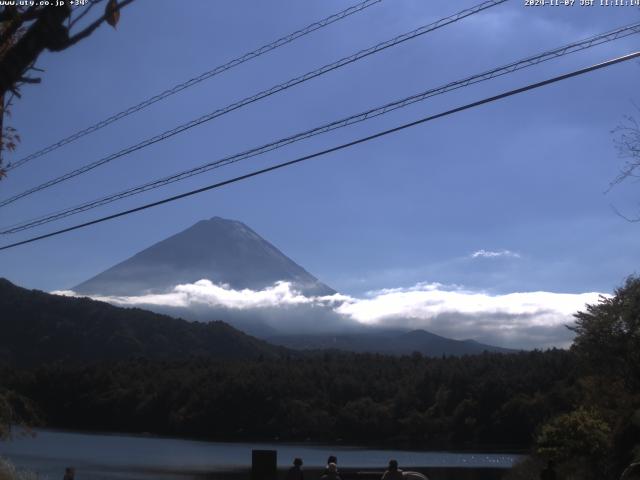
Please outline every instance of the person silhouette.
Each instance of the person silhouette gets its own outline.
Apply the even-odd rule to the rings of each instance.
[[[387,472],[386,470],[382,477],[382,480],[403,480],[403,472],[398,467],[398,461],[393,459],[389,461]]]
[[[336,465],[337,468],[337,457],[333,455],[330,455],[327,460],[325,468],[323,472],[323,475],[329,473],[329,465],[332,463]]]
[[[320,480],[342,480],[338,472],[337,468],[337,464],[333,462],[329,462],[331,463],[328,463],[327,468],[323,474],[320,478]]]
[[[301,458],[295,458],[293,462],[293,466],[289,470],[287,473],[286,480],[303,480],[304,475],[302,469],[303,462]]]

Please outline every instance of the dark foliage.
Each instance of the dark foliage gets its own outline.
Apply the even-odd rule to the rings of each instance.
[[[6,398],[29,399],[29,408],[35,407],[43,425],[73,429],[139,432],[228,440],[273,439],[387,445],[397,447],[509,449],[534,447],[539,454],[557,460],[561,473],[583,479],[617,479],[624,468],[640,454],[640,386],[638,364],[640,325],[640,280],[632,276],[614,295],[576,314],[576,339],[572,349],[513,353],[486,353],[472,356],[428,358],[418,354],[399,357],[370,354],[327,352],[295,353],[260,342],[221,323],[208,326],[136,310],[118,308],[90,300],[62,298],[18,288],[5,281],[0,286],[0,348],[13,363],[0,366],[0,391]]]
[[[136,360],[81,368],[65,366],[43,366],[30,370],[0,369],[5,385],[32,399],[38,404],[50,427],[140,432],[219,439],[267,439],[328,441],[423,446],[434,448],[463,447],[526,447],[531,444],[536,426],[557,412],[569,411],[575,402],[575,358],[565,350],[513,354],[485,354],[477,356],[431,359],[420,356],[388,357],[378,355],[330,353],[305,357],[223,362],[203,359],[167,362]]]
[[[612,378],[620,378],[631,392],[640,392],[640,277],[629,277],[623,287],[617,289],[614,296],[610,298],[602,298],[599,303],[587,306],[587,311],[576,313],[576,325],[573,329],[577,335],[572,349],[584,360],[589,371]]]
[[[602,475],[617,479],[623,469],[633,461],[640,461],[640,277],[632,276],[609,298],[601,298],[597,304],[587,306],[586,310],[576,313],[575,340],[571,350],[577,356],[584,396],[582,403],[594,414],[604,420],[611,431],[609,446],[588,462],[591,472],[595,462]]]
[[[285,348],[276,347],[247,335],[222,322],[199,323],[185,321],[139,309],[120,308],[86,298],[69,298],[17,287],[6,280],[0,278],[0,360],[15,365],[35,365],[48,362],[83,363],[110,360],[121,360],[133,357],[169,359],[203,356],[227,359],[273,357],[285,353]]]

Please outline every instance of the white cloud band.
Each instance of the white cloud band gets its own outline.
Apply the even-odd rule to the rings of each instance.
[[[599,301],[599,293],[568,294],[547,292],[522,292],[497,295],[454,287],[447,287],[437,283],[421,283],[409,288],[386,289],[368,293],[364,299],[337,294],[325,297],[307,297],[296,290],[289,282],[279,282],[263,290],[234,290],[225,285],[217,285],[208,280],[201,280],[192,284],[179,285],[167,293],[125,297],[94,296],[95,299],[122,306],[136,306],[164,311],[171,309],[199,312],[198,318],[208,318],[206,312],[215,312],[218,318],[234,320],[240,314],[254,318],[263,317],[269,328],[295,333],[305,331],[332,330],[344,325],[362,324],[400,328],[423,329],[445,336],[458,339],[474,339],[487,343],[516,348],[567,346],[571,340],[571,332],[564,326],[573,322],[573,313]],[[68,291],[54,293],[72,295],[76,293]]]
[[[474,252],[469,256],[472,258],[497,258],[501,257],[512,258],[520,258],[521,256],[519,253],[508,250],[491,251],[489,250],[481,249]]]

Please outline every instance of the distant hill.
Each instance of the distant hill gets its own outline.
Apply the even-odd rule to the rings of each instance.
[[[313,276],[242,222],[214,217],[199,222],[187,229],[155,244],[73,288],[77,294],[93,296],[134,296],[168,291],[177,285],[207,279],[216,284],[226,284],[235,290],[244,289],[262,290],[279,281],[291,282],[294,288],[307,296],[332,295],[336,292]],[[174,317],[206,321],[212,318],[220,318],[245,332],[278,345],[300,350],[336,349],[355,352],[370,352],[394,355],[410,354],[416,351],[429,356],[477,354],[484,352],[509,352],[509,350],[482,344],[469,340],[462,341],[445,338],[423,330],[407,331],[390,331],[367,327],[337,314],[329,307],[301,305],[284,309],[272,308],[230,309],[222,305],[198,304],[191,303],[185,306],[140,303],[140,307]]]
[[[26,366],[53,362],[80,363],[120,360],[135,357],[154,359],[181,359],[198,356],[220,359],[247,359],[272,358],[291,353],[288,349],[301,350],[336,350],[401,355],[417,352],[430,356],[477,354],[484,352],[514,352],[510,350],[482,344],[469,340],[463,341],[453,340],[421,330],[406,332],[373,329],[365,327],[348,333],[319,335],[287,335],[271,336],[265,341],[248,335],[221,321],[205,322],[192,322],[136,308],[123,308],[87,298],[65,297],[19,287],[4,279],[0,280],[0,362]]]
[[[207,323],[191,322],[134,308],[122,308],[86,298],[64,297],[19,287],[4,279],[0,279],[0,360],[19,365],[30,365],[56,361],[75,363],[125,359],[131,357],[143,357],[153,359],[177,359],[195,356],[204,356],[220,359],[253,359],[279,356],[284,350],[245,334],[220,321]]]
[[[217,284],[228,284],[234,289],[263,289],[279,281],[290,281],[297,289],[308,295],[330,295],[336,292],[317,279],[242,222],[214,217],[200,222],[179,233],[157,243],[73,288],[75,292],[85,295],[110,295],[127,296],[166,291],[179,284],[192,283],[206,278]]]
[[[426,356],[436,357],[444,355],[451,356],[471,355],[485,352],[512,353],[516,351],[480,343],[473,340],[456,340],[440,336],[424,330],[404,331],[372,329],[370,328],[357,333],[325,335],[293,335],[275,336],[267,338],[271,343],[299,350],[312,350],[333,349],[361,353],[366,352],[393,355],[407,355],[417,351]]]

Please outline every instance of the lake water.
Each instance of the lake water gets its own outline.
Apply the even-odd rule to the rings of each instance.
[[[40,478],[60,479],[66,466],[76,467],[78,480],[100,480],[112,478],[148,479],[152,478],[183,479],[212,472],[246,470],[251,466],[251,449],[277,449],[279,467],[290,466],[294,457],[303,457],[306,468],[321,467],[330,453],[338,456],[340,467],[382,469],[391,457],[397,459],[402,467],[454,467],[477,468],[509,468],[521,456],[509,454],[497,454],[382,450],[340,446],[323,446],[300,444],[236,443],[209,442],[178,439],[138,436],[92,434],[39,430],[34,437],[19,437],[9,442],[0,442],[0,456],[8,459],[20,468],[26,468],[39,474]]]

